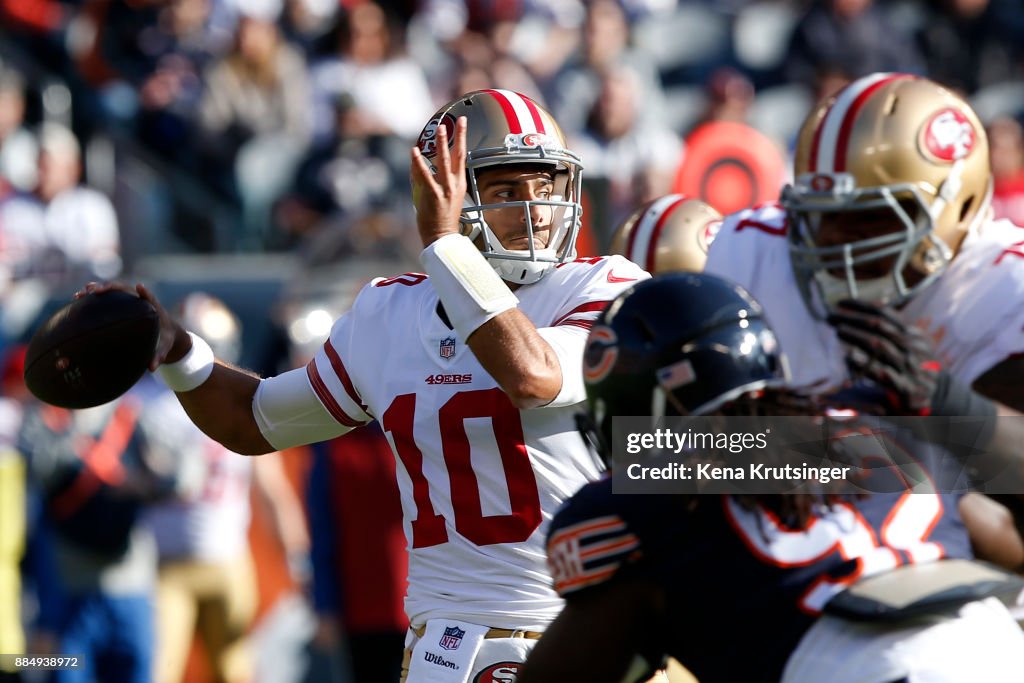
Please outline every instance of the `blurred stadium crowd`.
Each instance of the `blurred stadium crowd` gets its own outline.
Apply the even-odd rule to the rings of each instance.
[[[236,336],[242,363],[266,374],[303,363],[363,281],[414,267],[420,247],[409,197],[409,150],[435,108],[463,91],[499,87],[528,94],[553,112],[585,166],[589,237],[581,238],[581,252],[603,253],[613,228],[637,205],[673,190],[717,159],[696,153],[698,129],[714,121],[741,124],[776,146],[764,154],[786,158],[800,122],[813,103],[860,75],[889,70],[924,74],[967,94],[989,131],[997,215],[1024,225],[1024,15],[1019,0],[354,0],[0,0],[0,337],[5,363],[0,447],[0,606],[8,604],[26,537],[32,559],[47,558],[32,580],[43,583],[27,635],[50,635],[45,618],[64,613],[47,602],[46,581],[73,590],[59,571],[91,562],[58,547],[39,547],[41,520],[20,515],[25,465],[17,454],[20,422],[37,409],[19,387],[18,347],[38,320],[85,280],[120,277],[153,279],[171,303],[198,289],[212,290],[236,310],[207,309],[207,318]],[[401,649],[405,562],[392,457],[375,436],[359,434],[356,446],[329,442],[289,459],[288,474],[226,470],[218,454],[198,456],[201,483],[180,472],[161,478],[159,462],[145,462],[146,487],[133,486],[132,517],[148,518],[120,539],[146,555],[111,581],[145,601],[157,595],[155,571],[159,557],[163,596],[185,572],[175,562],[204,548],[162,550],[134,537],[154,522],[141,512],[155,502],[233,499],[236,525],[216,538],[232,540],[209,557],[229,564],[234,579],[253,573],[241,547],[257,552],[256,575],[233,628],[246,632],[280,595],[300,591],[323,617],[303,633],[324,651],[347,649],[353,654]],[[68,450],[66,462],[32,463],[30,497],[68,488],[78,475],[73,425],[39,411],[39,428]],[[343,673],[335,656],[310,676],[331,680],[384,680],[361,671],[357,654]],[[19,646],[20,616],[0,615],[0,653]],[[148,429],[139,413],[140,457],[157,452],[167,434]],[[205,680],[222,669],[192,663],[184,680]],[[382,534],[391,540],[377,557],[363,552]],[[89,566],[101,588],[112,567]],[[377,459],[351,459],[356,449],[376,449]],[[253,493],[256,532],[248,528],[250,486]],[[116,489],[123,479],[113,475],[96,485]],[[367,500],[374,504],[374,520],[360,515]],[[252,668],[243,664],[234,680],[248,680]],[[104,416],[103,426],[137,417]],[[288,490],[266,488],[273,481],[290,481]],[[776,196],[782,177],[765,194]]]

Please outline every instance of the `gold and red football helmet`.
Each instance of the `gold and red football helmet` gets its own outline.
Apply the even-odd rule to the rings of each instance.
[[[482,252],[502,278],[512,283],[527,284],[537,281],[555,265],[576,258],[575,246],[582,214],[581,198],[582,166],[579,156],[567,149],[565,137],[550,113],[528,97],[508,90],[488,89],[468,93],[443,106],[430,120],[421,133],[417,144],[424,157],[431,163],[436,155],[437,129],[443,125],[448,135],[449,145],[453,144],[455,122],[459,116],[467,116],[467,159],[468,191],[461,219],[463,233],[480,244]],[[547,200],[510,202],[486,205],[482,203],[476,177],[480,170],[493,166],[513,163],[550,164],[555,170],[555,190]],[[527,250],[505,250],[486,222],[485,212],[492,209],[505,209],[519,205],[526,217],[531,247]],[[554,212],[547,246],[542,249],[533,248],[531,206],[550,206]]]
[[[722,215],[706,202],[680,194],[668,194],[646,203],[633,212],[617,229],[612,238],[610,253],[622,255],[653,274],[682,271],[702,271],[706,260],[708,249],[721,224]]]
[[[812,111],[800,130],[794,163],[794,183],[783,190],[782,203],[789,215],[790,250],[796,275],[809,302],[816,287],[826,307],[846,297],[900,305],[940,275],[958,250],[964,237],[988,217],[992,186],[986,132],[974,111],[960,96],[930,80],[906,74],[877,73],[856,80]]]

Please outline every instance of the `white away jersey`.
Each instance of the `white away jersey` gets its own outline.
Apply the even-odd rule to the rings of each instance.
[[[939,356],[950,373],[967,384],[1012,353],[1024,352],[1024,231],[1004,220],[986,223],[978,234],[968,236],[948,270],[900,311],[901,318],[926,330],[936,343]],[[731,279],[749,290],[762,305],[789,361],[793,387],[821,390],[838,387],[847,377],[841,345],[832,327],[814,317],[804,303],[789,260],[786,213],[774,202],[727,216],[709,252],[705,271]]]
[[[539,282],[516,290],[521,309],[558,353],[563,373],[563,390],[551,405],[539,409],[517,410],[465,343],[438,315],[438,297],[425,274],[410,274],[376,280],[362,290],[351,310],[334,325],[330,338],[306,368],[311,384],[326,409],[343,425],[356,426],[378,418],[396,456],[410,558],[406,611],[414,624],[440,616],[501,628],[543,629],[562,608],[546,569],[545,536],[551,517],[565,499],[599,474],[599,467],[576,431],[574,416],[585,396],[582,381],[582,353],[590,326],[610,299],[649,274],[620,256],[577,260],[558,267]]]

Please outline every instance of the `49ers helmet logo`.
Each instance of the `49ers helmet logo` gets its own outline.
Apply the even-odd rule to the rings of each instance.
[[[974,148],[977,140],[977,135],[973,125],[964,113],[954,108],[946,108],[933,115],[926,123],[922,129],[919,140],[920,147],[928,157],[941,162],[952,163],[968,156]]]
[[[479,673],[473,680],[473,683],[515,683],[522,667],[522,663],[510,661],[505,661],[490,665]]]
[[[417,145],[424,156],[431,159],[437,153],[437,131],[440,126],[443,126],[447,135],[448,145],[450,148],[454,142],[455,120],[451,115],[446,113],[439,117],[430,120],[426,125],[418,138]]]

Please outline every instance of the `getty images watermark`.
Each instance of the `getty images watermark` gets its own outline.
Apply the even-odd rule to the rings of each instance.
[[[869,416],[836,416],[828,417],[723,417],[666,418],[653,423],[650,417],[622,417],[613,419],[613,486],[615,493],[707,493],[760,494],[831,490],[859,493],[898,491],[941,492],[975,490],[991,493],[1024,493],[1024,448],[1019,457],[1001,458],[990,445],[995,422],[971,418],[880,418]]]

